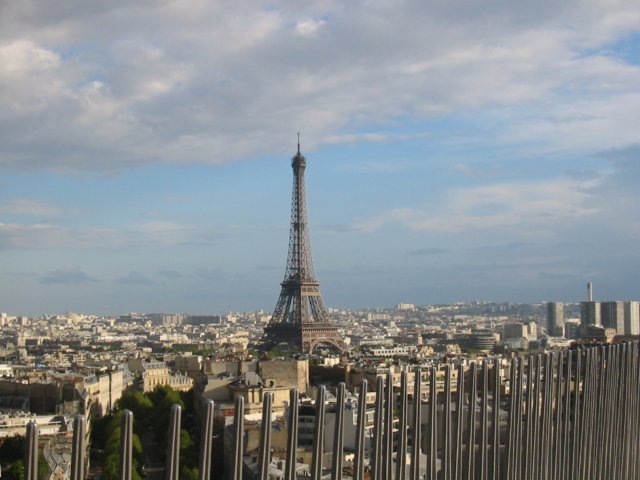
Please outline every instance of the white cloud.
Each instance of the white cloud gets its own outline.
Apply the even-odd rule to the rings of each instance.
[[[506,228],[517,234],[516,229],[521,233],[528,235],[546,235],[547,231],[539,228],[544,225],[551,226],[560,222],[576,219],[583,216],[596,214],[598,209],[586,206],[589,196],[588,189],[594,185],[586,182],[564,181],[499,184],[477,187],[455,189],[447,194],[447,200],[442,209],[435,214],[428,214],[407,224],[412,229],[440,232],[457,232]]]
[[[640,8],[636,3],[599,1],[538,2],[535,7],[519,2],[492,1],[487,4],[407,1],[402,3],[325,1],[315,4],[252,2],[221,3],[204,1],[72,3],[63,8],[46,1],[26,0],[3,10],[0,20],[0,98],[0,163],[15,169],[105,170],[159,162],[224,163],[257,154],[290,152],[294,132],[303,131],[308,146],[346,140],[361,129],[380,129],[400,116],[419,121],[445,113],[464,113],[485,108],[504,108],[505,124],[515,124],[510,134],[572,149],[584,148],[578,134],[585,125],[571,121],[561,132],[551,127],[549,119],[574,115],[598,119],[585,126],[597,134],[590,143],[624,144],[634,135],[629,125],[640,123],[636,102],[639,68],[611,58],[610,44],[638,29]],[[539,109],[523,117],[520,109],[538,105]],[[375,142],[379,134],[374,133],[363,139]]]
[[[166,246],[190,244],[210,244],[218,241],[221,233],[202,226],[193,226],[170,222],[146,222],[131,226],[106,227],[102,226],[90,227],[70,227],[63,224],[43,223],[0,223],[0,247],[7,249],[62,249],[66,250],[83,249],[100,249],[127,248],[139,246],[162,245]],[[22,210],[27,207],[19,206],[13,206]],[[29,213],[16,210],[16,213]]]
[[[296,24],[295,30],[298,34],[302,36],[310,36],[315,35],[318,31],[326,22],[323,20],[316,20],[311,19],[307,20],[301,21]]]
[[[60,210],[49,205],[26,198],[12,198],[5,204],[0,204],[0,213],[5,214],[32,215],[43,215],[48,216],[56,213]]]
[[[86,274],[81,268],[75,266],[73,267],[62,267],[52,271],[47,272],[40,278],[40,282],[45,285],[50,285],[61,284],[65,285],[69,284],[84,285],[98,281],[96,279]]]
[[[508,231],[512,238],[520,236],[547,236],[553,233],[553,226],[558,226],[566,222],[575,222],[581,218],[597,214],[600,210],[590,203],[591,190],[597,185],[597,181],[556,180],[492,184],[483,186],[456,188],[445,193],[441,201],[430,205],[428,209],[396,209],[385,212],[356,224],[358,230],[371,231],[379,229],[386,225],[398,225],[411,230],[450,234],[484,232]]]

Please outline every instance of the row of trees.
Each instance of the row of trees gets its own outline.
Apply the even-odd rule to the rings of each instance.
[[[118,476],[118,461],[122,411],[126,409],[132,411],[134,416],[133,454],[134,464],[133,480],[140,480],[144,473],[144,466],[147,462],[154,463],[164,462],[167,446],[167,436],[171,406],[176,403],[182,407],[182,419],[180,463],[180,478],[186,480],[196,480],[198,475],[197,467],[199,442],[195,430],[195,413],[193,407],[193,390],[186,392],[179,392],[168,386],[158,386],[154,391],[147,393],[136,391],[126,392],[117,403],[112,413],[99,419],[92,419],[92,430],[91,434],[92,448],[103,451],[101,460],[105,480],[116,480]]]

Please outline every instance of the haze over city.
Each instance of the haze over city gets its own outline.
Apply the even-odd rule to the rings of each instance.
[[[504,301],[583,300],[585,281],[594,280],[596,298],[637,299],[639,221],[640,9],[639,2],[457,2],[243,2],[238,4],[196,1],[103,3],[23,1],[0,4],[0,310],[21,316],[68,310],[102,314],[141,311],[204,313],[274,307],[285,267],[291,195],[291,156],[295,153],[297,131],[308,161],[306,183],[314,264],[326,304],[334,307],[387,306],[404,301],[419,304],[481,299]]]

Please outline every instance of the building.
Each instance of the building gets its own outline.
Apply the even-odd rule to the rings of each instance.
[[[612,328],[607,328],[600,326],[589,325],[588,327],[583,327],[584,331],[582,338],[585,341],[590,342],[607,343],[611,343],[616,334],[616,330]]]
[[[565,321],[565,338],[575,340],[580,338],[581,334],[581,328],[580,321],[576,319],[572,319],[574,320],[569,320]]]
[[[587,301],[585,302],[581,302],[581,324],[586,327],[587,326],[601,326],[601,311],[600,302],[592,301]]]
[[[624,304],[624,330],[626,335],[640,335],[640,302],[636,301],[625,301]]]
[[[609,301],[601,303],[601,325],[607,328],[615,329],[617,334],[621,335],[625,334],[624,315],[624,302],[620,301]]]
[[[503,336],[503,340],[514,340],[526,338],[528,337],[528,329],[526,325],[522,323],[508,323],[504,325]]]
[[[563,336],[564,318],[564,304],[560,302],[547,302],[547,334],[550,336]]]
[[[101,416],[111,412],[117,400],[119,400],[126,385],[124,372],[123,368],[111,371],[90,375],[84,379],[84,390],[86,393],[87,411],[94,415]]]
[[[182,373],[188,376],[193,379],[197,377],[201,369],[202,361],[202,356],[198,355],[194,355],[189,352],[178,355],[176,355],[174,359],[174,370]]]
[[[400,303],[396,305],[396,310],[405,311],[415,311],[416,309],[415,304],[405,303]]]
[[[168,367],[165,362],[155,361],[143,361],[140,359],[129,359],[128,364],[130,370],[139,375],[139,387],[144,392],[150,392],[159,386],[169,386],[179,391],[186,391],[192,388],[193,384],[193,380],[186,375],[178,374],[171,374]]]

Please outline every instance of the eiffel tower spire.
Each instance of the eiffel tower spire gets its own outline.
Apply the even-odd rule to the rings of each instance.
[[[330,344],[339,350],[344,350],[344,344],[337,331],[337,327],[332,324],[322,299],[318,282],[314,274],[306,208],[306,197],[304,176],[306,167],[306,160],[300,151],[299,133],[298,136],[298,149],[292,160],[293,182],[290,234],[286,268],[281,291],[270,324],[265,328],[262,344],[266,349],[283,342],[288,344],[291,349],[303,352],[310,352],[317,344],[324,343]]]

